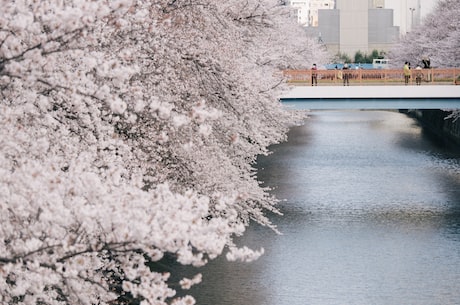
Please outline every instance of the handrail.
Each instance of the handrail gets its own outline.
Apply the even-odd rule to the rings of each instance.
[[[352,69],[348,70],[284,70],[283,73],[286,78],[288,83],[311,83],[312,73],[316,73],[319,85],[322,83],[336,85],[341,85],[343,82],[343,74],[347,73],[349,77],[349,82],[352,83],[364,84],[368,83],[395,84],[404,83],[404,73],[403,69],[375,69],[369,70],[359,69],[357,70]],[[446,68],[442,69],[436,68],[418,70],[416,69],[410,69],[411,75],[409,82],[411,85],[416,83],[415,79],[418,73],[421,73],[421,83],[451,84],[460,85],[460,68]]]

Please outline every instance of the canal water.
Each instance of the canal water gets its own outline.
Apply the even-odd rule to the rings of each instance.
[[[273,154],[258,160],[258,178],[273,189],[273,194],[283,200],[279,206],[284,215],[271,217],[283,235],[278,235],[264,227],[252,225],[239,243],[256,249],[263,247],[266,253],[254,263],[231,263],[220,257],[202,269],[203,283],[190,291],[200,305],[381,305],[403,304],[432,305],[460,304],[460,150],[445,145],[428,134],[412,119],[401,113],[388,111],[314,111],[303,126],[292,128],[288,142],[272,147]]]

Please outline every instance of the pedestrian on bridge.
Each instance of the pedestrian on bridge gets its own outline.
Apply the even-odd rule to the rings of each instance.
[[[403,69],[405,82],[405,85],[408,85],[411,74],[410,67],[408,62],[405,62]]]
[[[349,79],[350,75],[347,70],[349,69],[349,67],[347,63],[345,63],[343,67],[343,69],[344,71],[342,76],[343,80],[343,85],[345,86],[349,86]]]
[[[316,64],[313,64],[313,66],[311,70],[311,76],[312,86],[317,86],[317,68]]]
[[[416,72],[416,76],[415,74],[416,80],[416,85],[421,85],[421,82],[423,75],[422,69],[420,65],[417,65],[416,70],[415,68]]]

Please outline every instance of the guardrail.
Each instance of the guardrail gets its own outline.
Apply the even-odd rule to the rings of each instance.
[[[367,70],[361,69],[355,70],[317,70],[313,72],[312,70],[283,70],[284,75],[287,79],[288,83],[307,83],[311,84],[312,73],[316,73],[318,82],[318,84],[324,83],[325,84],[339,85],[343,84],[343,79],[346,72],[349,78],[349,83],[367,84],[365,83],[373,84],[377,83],[386,84],[395,84],[404,83],[404,73],[402,69],[381,69]],[[411,70],[410,84],[416,84],[416,74],[421,73],[421,83],[451,84],[460,85],[460,68],[456,68],[436,69],[435,68],[418,70],[414,69]]]

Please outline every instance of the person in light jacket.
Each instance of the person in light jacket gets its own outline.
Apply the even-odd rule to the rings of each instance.
[[[405,85],[408,85],[409,84],[409,80],[411,75],[410,66],[409,68],[409,63],[407,62],[405,62],[403,69],[404,75]]]

